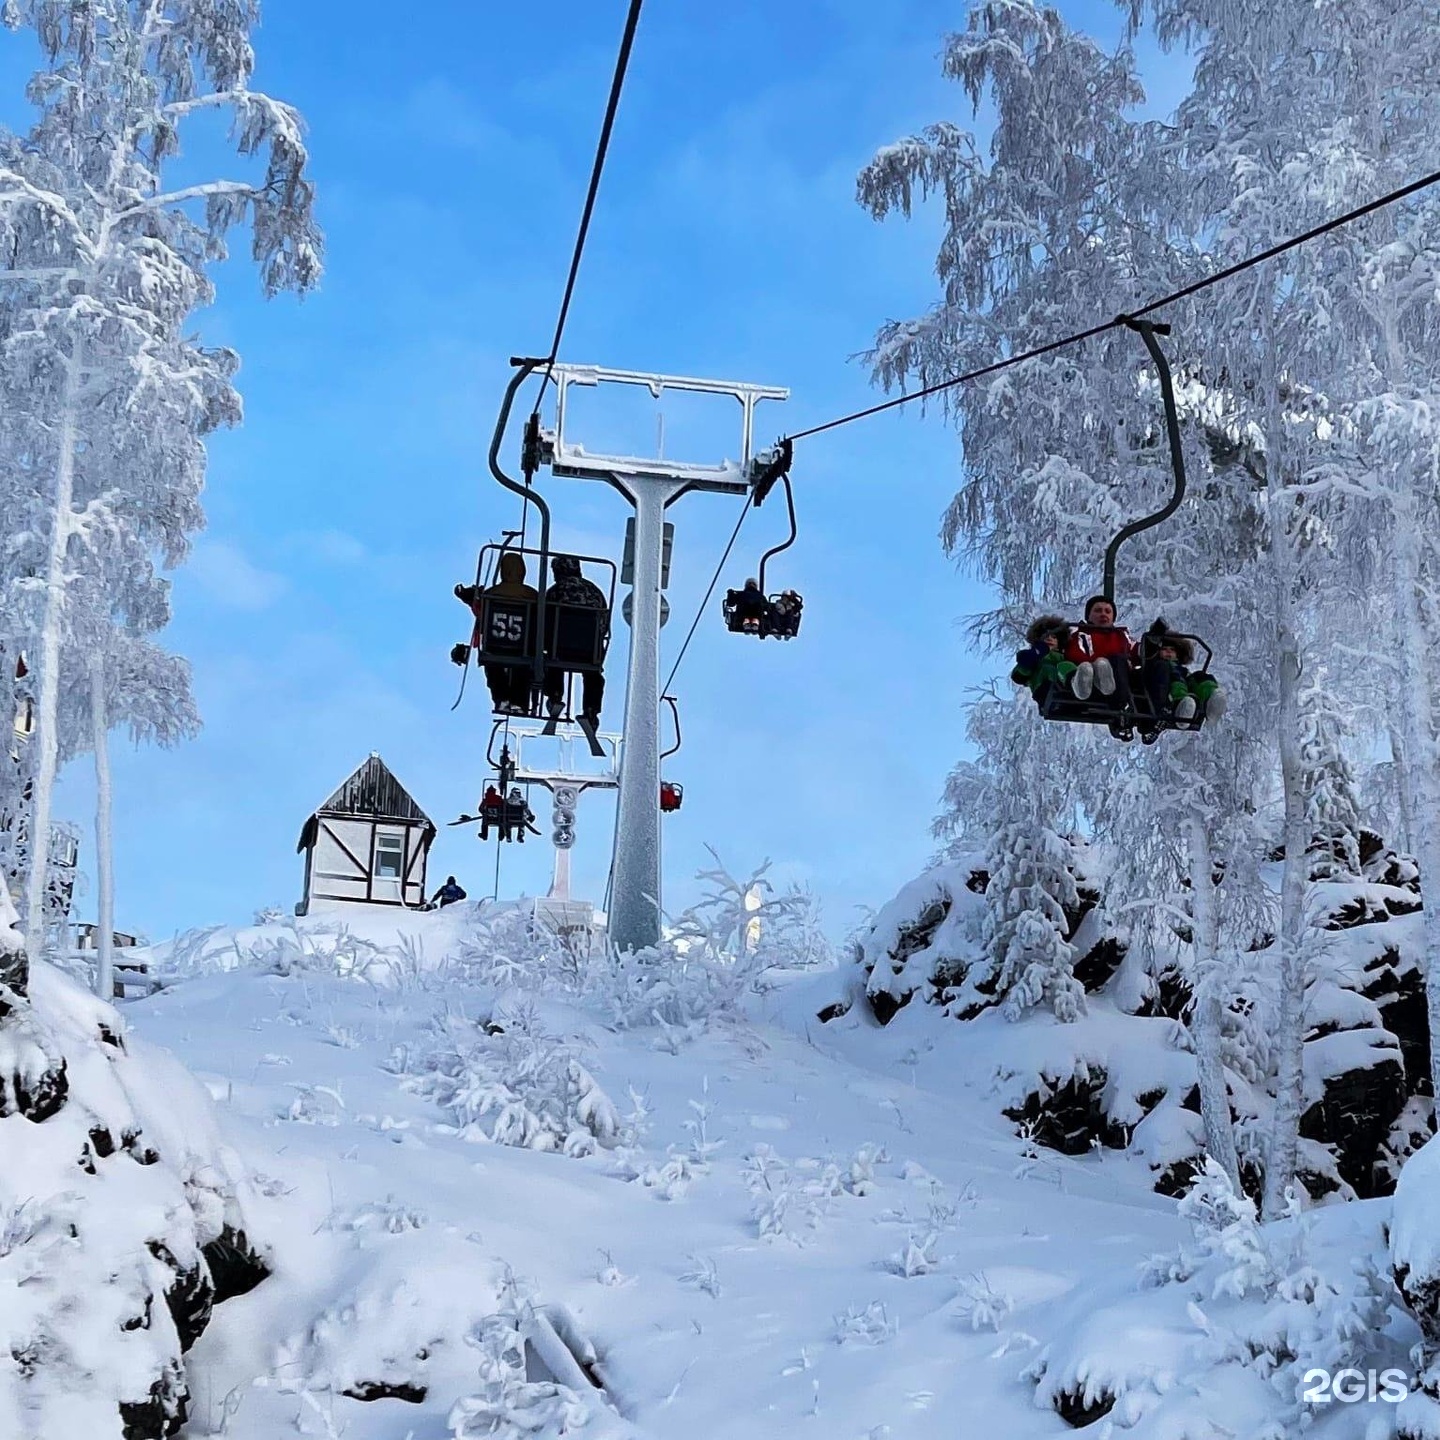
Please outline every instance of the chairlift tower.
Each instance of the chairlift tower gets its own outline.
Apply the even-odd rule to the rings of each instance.
[[[630,648],[619,777],[609,928],[611,943],[620,951],[656,946],[661,934],[662,873],[660,839],[660,665],[661,587],[665,510],[683,495],[696,490],[747,497],[752,491],[748,468],[753,457],[755,409],[762,400],[787,400],[789,389],[608,368],[557,364],[552,371],[556,392],[555,429],[541,433],[542,456],[556,477],[605,480],[624,496],[634,509],[634,579]],[[567,401],[572,385],[591,387],[609,383],[646,387],[657,402],[668,391],[727,396],[738,402],[741,412],[740,459],[707,464],[666,459],[592,453],[567,434]]]
[[[589,790],[615,790],[619,782],[621,736],[610,733],[599,733],[597,739],[606,754],[603,767],[583,768],[575,764],[575,744],[586,739],[577,726],[561,724],[551,738],[540,725],[511,722],[510,732],[515,744],[513,778],[516,784],[541,786],[550,791],[555,801],[556,818],[554,840],[555,859],[549,898],[566,902],[570,900],[570,854],[574,839],[576,802]],[[533,763],[526,749],[542,738],[554,746],[553,764]],[[562,844],[559,817],[568,812],[569,837]]]

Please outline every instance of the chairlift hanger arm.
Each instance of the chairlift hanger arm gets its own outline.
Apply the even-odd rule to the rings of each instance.
[[[674,744],[662,752],[660,757],[662,761],[677,753],[681,749],[682,738],[679,714],[677,701],[674,696],[664,695],[661,700],[670,707],[674,724],[675,738]]]
[[[1164,522],[1176,512],[1185,497],[1186,481],[1180,430],[1171,372],[1165,356],[1155,337],[1170,334],[1170,326],[1122,314],[1117,322],[1140,334],[1159,373],[1175,487],[1167,504],[1158,511],[1122,528],[1111,541],[1105,552],[1102,593],[1113,605],[1115,598],[1115,572],[1118,553],[1122,545],[1135,536]]]
[[[489,467],[494,478],[505,488],[521,496],[522,501],[534,503],[540,516],[540,549],[541,553],[536,624],[540,636],[545,635],[545,573],[548,562],[551,517],[548,504],[531,483],[533,472],[527,469],[525,485],[505,474],[500,464],[500,452],[516,393],[525,380],[545,362],[532,357],[510,357],[515,373],[506,388],[488,456]],[[543,673],[543,653],[537,648],[535,667],[537,682]],[[528,446],[525,461],[529,465],[530,455]]]
[[[784,541],[768,550],[762,555],[757,578],[760,591],[762,595],[767,593],[765,580],[766,566],[771,558],[789,548],[795,541],[798,533],[791,481],[788,473],[781,472],[777,477],[783,485],[786,498],[789,523],[789,535]]]

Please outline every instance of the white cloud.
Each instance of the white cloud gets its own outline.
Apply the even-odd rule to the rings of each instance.
[[[264,610],[276,602],[288,588],[285,576],[259,568],[238,547],[227,541],[206,539],[195,546],[185,572],[211,601],[222,608],[250,612]]]

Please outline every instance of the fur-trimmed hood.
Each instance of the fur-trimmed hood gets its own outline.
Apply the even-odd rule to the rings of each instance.
[[[1187,667],[1194,661],[1195,649],[1193,642],[1187,637],[1171,631],[1163,620],[1158,619],[1147,631],[1149,641],[1156,653],[1162,644],[1174,648],[1178,663]]]
[[[1052,615],[1043,615],[1036,618],[1026,631],[1026,640],[1032,646],[1041,644],[1046,634],[1055,633],[1058,637],[1059,644],[1062,648],[1070,636],[1070,625],[1063,617]]]

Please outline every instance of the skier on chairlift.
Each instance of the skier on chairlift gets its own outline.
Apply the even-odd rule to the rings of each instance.
[[[503,833],[506,829],[505,801],[496,787],[492,784],[487,786],[479,806],[480,829],[479,838],[483,840],[487,839],[491,826],[501,831],[501,838],[509,838]]]
[[[547,606],[553,603],[600,611],[604,615],[603,630],[608,638],[609,610],[604,593],[592,582],[583,576],[580,561],[571,555],[556,555],[551,562],[554,581],[544,593]],[[604,692],[604,675],[598,671],[583,671],[581,715],[593,730],[598,727]],[[544,691],[550,716],[557,716],[563,712],[565,675],[564,666],[552,665],[545,670]]]
[[[774,632],[782,638],[793,638],[797,637],[803,606],[803,599],[795,590],[785,590],[770,606],[771,625]]]

